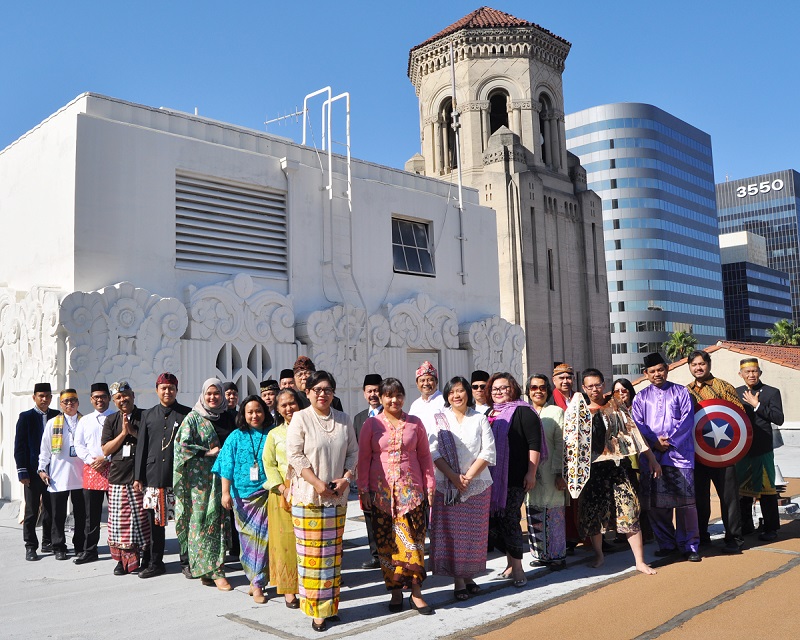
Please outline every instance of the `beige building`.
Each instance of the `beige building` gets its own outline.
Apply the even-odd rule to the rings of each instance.
[[[550,370],[554,362],[565,361],[580,369],[592,366],[611,373],[611,358],[608,298],[604,258],[601,198],[586,189],[586,173],[575,156],[566,150],[562,74],[571,43],[537,25],[483,6],[410,50],[408,74],[420,100],[421,153],[409,160],[405,169],[456,183],[459,163],[464,184],[478,190],[481,204],[494,208],[497,214],[497,246],[500,263],[501,317],[526,329],[527,341],[523,362],[527,372]],[[455,145],[454,118],[460,125],[460,158]],[[477,244],[485,239],[471,237],[466,239]]]

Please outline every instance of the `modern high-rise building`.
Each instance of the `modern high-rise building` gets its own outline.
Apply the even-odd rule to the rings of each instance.
[[[716,184],[719,228],[721,234],[739,231],[750,231],[766,239],[768,267],[789,273],[792,301],[793,323],[800,323],[800,234],[799,230],[800,200],[800,173],[793,170],[785,170],[757,176]]]
[[[590,108],[566,116],[567,149],[578,156],[587,173],[587,187],[602,197],[605,250],[609,292],[613,374],[622,375],[640,374],[643,354],[660,350],[671,333],[677,330],[691,331],[701,347],[725,338],[724,312],[711,144],[710,135],[654,106],[636,103],[617,103]]]
[[[792,320],[791,298],[788,274],[769,267],[767,259],[766,239],[747,231],[719,235],[720,241],[726,332],[727,340],[749,342],[766,342],[769,337],[768,330],[781,320]]]

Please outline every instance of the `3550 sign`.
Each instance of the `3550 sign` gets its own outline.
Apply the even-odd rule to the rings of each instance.
[[[759,194],[765,194],[771,191],[779,191],[783,189],[784,185],[784,181],[781,179],[776,179],[772,181],[764,181],[757,183],[752,183],[745,186],[744,185],[737,187],[736,192],[737,197],[742,198]]]

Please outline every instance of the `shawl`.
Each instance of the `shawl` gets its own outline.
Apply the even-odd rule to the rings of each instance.
[[[631,455],[637,455],[649,449],[648,445],[639,431],[625,406],[613,397],[597,411],[602,417],[603,429],[596,430],[593,419],[592,449],[594,453],[598,454],[594,461],[613,460],[618,466],[621,460]],[[594,441],[597,436],[601,438],[602,448]]]
[[[490,508],[490,515],[498,514],[505,509],[507,499],[509,452],[508,434],[512,417],[519,406],[529,406],[523,401],[518,399],[507,403],[497,403],[492,407],[498,414],[489,418],[495,440],[496,454],[496,464],[490,470],[493,482],[492,486]]]
[[[227,406],[223,394],[223,386],[221,381],[216,378],[208,378],[203,384],[201,393],[198,401],[193,408],[200,416],[211,421],[217,420],[222,413],[226,410]],[[204,396],[207,389],[212,386],[216,386],[220,391],[222,401],[219,407],[210,407],[205,404]]]
[[[58,456],[61,451],[63,443],[63,431],[65,420],[65,415],[61,413],[55,417],[53,423],[51,439],[51,451],[54,456]],[[78,412],[75,418],[79,421],[83,416]]]
[[[454,472],[460,474],[460,466],[456,446],[455,439],[449,428],[449,424],[445,415],[438,411],[435,415],[435,419],[438,429],[437,436],[442,457]],[[446,485],[446,489],[444,497],[444,505],[452,505],[461,502],[461,497],[459,492],[453,483],[445,475]]]

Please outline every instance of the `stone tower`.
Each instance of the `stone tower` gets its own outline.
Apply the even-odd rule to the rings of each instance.
[[[496,209],[500,272],[501,315],[526,329],[525,371],[549,373],[554,362],[568,362],[578,369],[594,366],[611,375],[609,307],[604,256],[602,202],[594,192],[586,190],[586,173],[575,156],[566,150],[562,74],[571,43],[535,24],[483,6],[410,50],[408,73],[420,102],[421,153],[407,162],[406,170],[454,182],[457,178],[450,48],[452,43],[455,75],[455,107],[460,116],[460,161],[464,184],[480,190],[481,203]],[[467,238],[475,243],[486,239]]]

